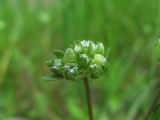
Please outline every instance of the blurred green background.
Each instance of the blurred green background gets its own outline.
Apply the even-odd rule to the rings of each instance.
[[[106,74],[101,79],[91,82],[93,95],[95,120],[143,120],[151,104],[159,86],[160,72],[154,49],[155,40],[160,36],[160,0],[0,0],[0,120],[17,120],[20,118],[27,120],[87,120],[87,111],[83,83],[82,81],[76,82],[67,81],[47,82],[42,80],[41,77],[49,73],[45,61],[53,57],[54,50],[59,49],[64,50],[76,40],[80,40],[87,39],[95,41],[100,41],[104,43],[105,47],[110,47],[111,49],[108,61],[109,61],[110,65]],[[155,120],[160,120],[160,116],[156,115]]]

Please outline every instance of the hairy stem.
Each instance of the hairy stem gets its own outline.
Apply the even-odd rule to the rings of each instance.
[[[84,85],[86,93],[87,102],[88,112],[89,116],[89,120],[94,120],[93,114],[92,101],[90,88],[87,76],[84,80]]]

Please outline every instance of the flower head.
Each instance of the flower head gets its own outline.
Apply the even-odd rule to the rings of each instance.
[[[61,53],[61,58],[57,58],[54,60],[50,60],[48,63],[49,68],[50,66],[51,72],[55,75],[60,75],[69,80],[76,80],[77,77],[80,76],[84,77],[86,74],[92,78],[99,78],[105,71],[105,66],[107,63],[107,59],[104,55],[104,45],[101,43],[100,42],[96,43],[93,42],[88,40],[81,40],[83,41],[78,41],[71,47],[67,49],[64,53],[64,55],[62,55],[63,52],[59,52]]]

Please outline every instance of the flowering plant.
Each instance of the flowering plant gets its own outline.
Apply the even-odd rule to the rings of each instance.
[[[90,88],[88,80],[90,78],[99,78],[106,70],[107,64],[108,66],[107,57],[109,52],[109,48],[106,56],[104,46],[103,44],[99,42],[95,43],[91,41],[87,40],[83,40],[81,41],[77,41],[69,48],[64,52],[59,50],[55,51],[56,58],[51,60],[47,61],[47,63],[52,74],[48,77],[44,77],[44,79],[49,80],[58,80],[62,78],[65,79],[74,81],[80,79],[84,81],[84,83],[87,99],[88,110],[89,118],[90,120],[94,120],[93,113],[91,95]]]
[[[55,51],[56,58],[51,60],[47,61],[47,63],[52,74],[51,75],[48,79],[52,80],[59,78],[64,78],[68,80],[76,80],[81,79],[87,76],[91,78],[99,78],[106,70],[106,68],[108,64],[107,59],[107,54],[105,57],[105,51],[104,46],[103,44],[99,42],[95,43],[91,41],[87,40],[83,40],[81,41],[77,41],[69,48],[64,52],[57,50],[59,51]]]

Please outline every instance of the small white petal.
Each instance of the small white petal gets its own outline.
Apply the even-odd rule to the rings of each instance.
[[[89,61],[89,59],[87,55],[85,54],[81,54],[81,58],[86,59],[84,60]]]
[[[69,69],[71,67],[67,64],[62,68]]]
[[[88,56],[86,54],[82,54],[81,57],[87,59],[88,59]]]
[[[76,44],[74,49],[77,53],[78,52],[81,50],[81,47],[77,45]]]
[[[82,42],[81,40],[81,45],[84,47],[89,47],[89,40],[83,40]]]
[[[98,46],[97,45],[93,43],[92,46],[92,47],[94,50],[98,48]]]
[[[54,62],[54,64],[53,68],[58,70],[62,64],[60,59],[56,59]]]
[[[75,73],[78,69],[78,67],[74,67],[68,71],[70,71],[70,73]]]
[[[93,68],[94,68],[98,65],[96,64],[92,64],[88,67]]]
[[[56,65],[54,65],[53,68],[58,70],[60,66]]]
[[[70,73],[74,73],[74,69],[70,69]]]

